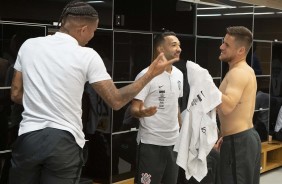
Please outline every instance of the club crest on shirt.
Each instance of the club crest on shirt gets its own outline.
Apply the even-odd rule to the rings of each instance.
[[[181,85],[182,87],[181,83],[182,82],[178,80],[178,89],[181,90]]]
[[[151,175],[147,173],[143,173],[140,175],[142,175],[141,179],[141,183],[144,184],[150,184],[151,182]]]

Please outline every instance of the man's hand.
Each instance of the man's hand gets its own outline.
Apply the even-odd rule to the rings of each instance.
[[[131,109],[131,113],[134,117],[138,118],[147,117],[154,115],[157,111],[157,107],[156,106],[152,106],[147,108],[145,107],[143,101],[139,100],[133,100],[132,103]]]
[[[154,77],[164,72],[167,66],[171,65],[176,62],[179,61],[179,58],[175,58],[168,61],[164,55],[164,53],[160,53],[157,58],[153,61],[149,67],[148,71],[147,73],[151,75],[153,77]]]

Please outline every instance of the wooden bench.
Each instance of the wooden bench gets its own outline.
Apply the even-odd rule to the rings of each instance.
[[[282,142],[274,140],[273,140],[269,142],[262,142],[261,147],[262,145],[261,154],[261,173],[265,172],[278,167],[282,166]]]

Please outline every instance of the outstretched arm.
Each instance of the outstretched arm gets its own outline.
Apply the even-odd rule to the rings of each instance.
[[[109,106],[115,110],[118,110],[133,99],[143,88],[144,86],[156,76],[164,72],[165,68],[178,60],[177,58],[167,61],[162,52],[151,64],[149,67],[148,71],[141,77],[137,80],[131,84],[126,86],[119,89],[117,89],[112,80],[107,80],[98,82],[91,84],[94,89]]]

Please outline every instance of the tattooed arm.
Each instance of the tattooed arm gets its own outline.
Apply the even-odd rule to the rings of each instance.
[[[137,80],[131,84],[126,86],[119,89],[117,89],[112,80],[107,80],[98,82],[91,84],[94,89],[103,99],[109,106],[115,110],[118,110],[133,99],[142,89],[146,84],[156,76],[164,72],[165,68],[169,66],[178,60],[177,58],[167,61],[163,54],[160,54],[151,64],[149,67],[148,71],[141,77]]]

